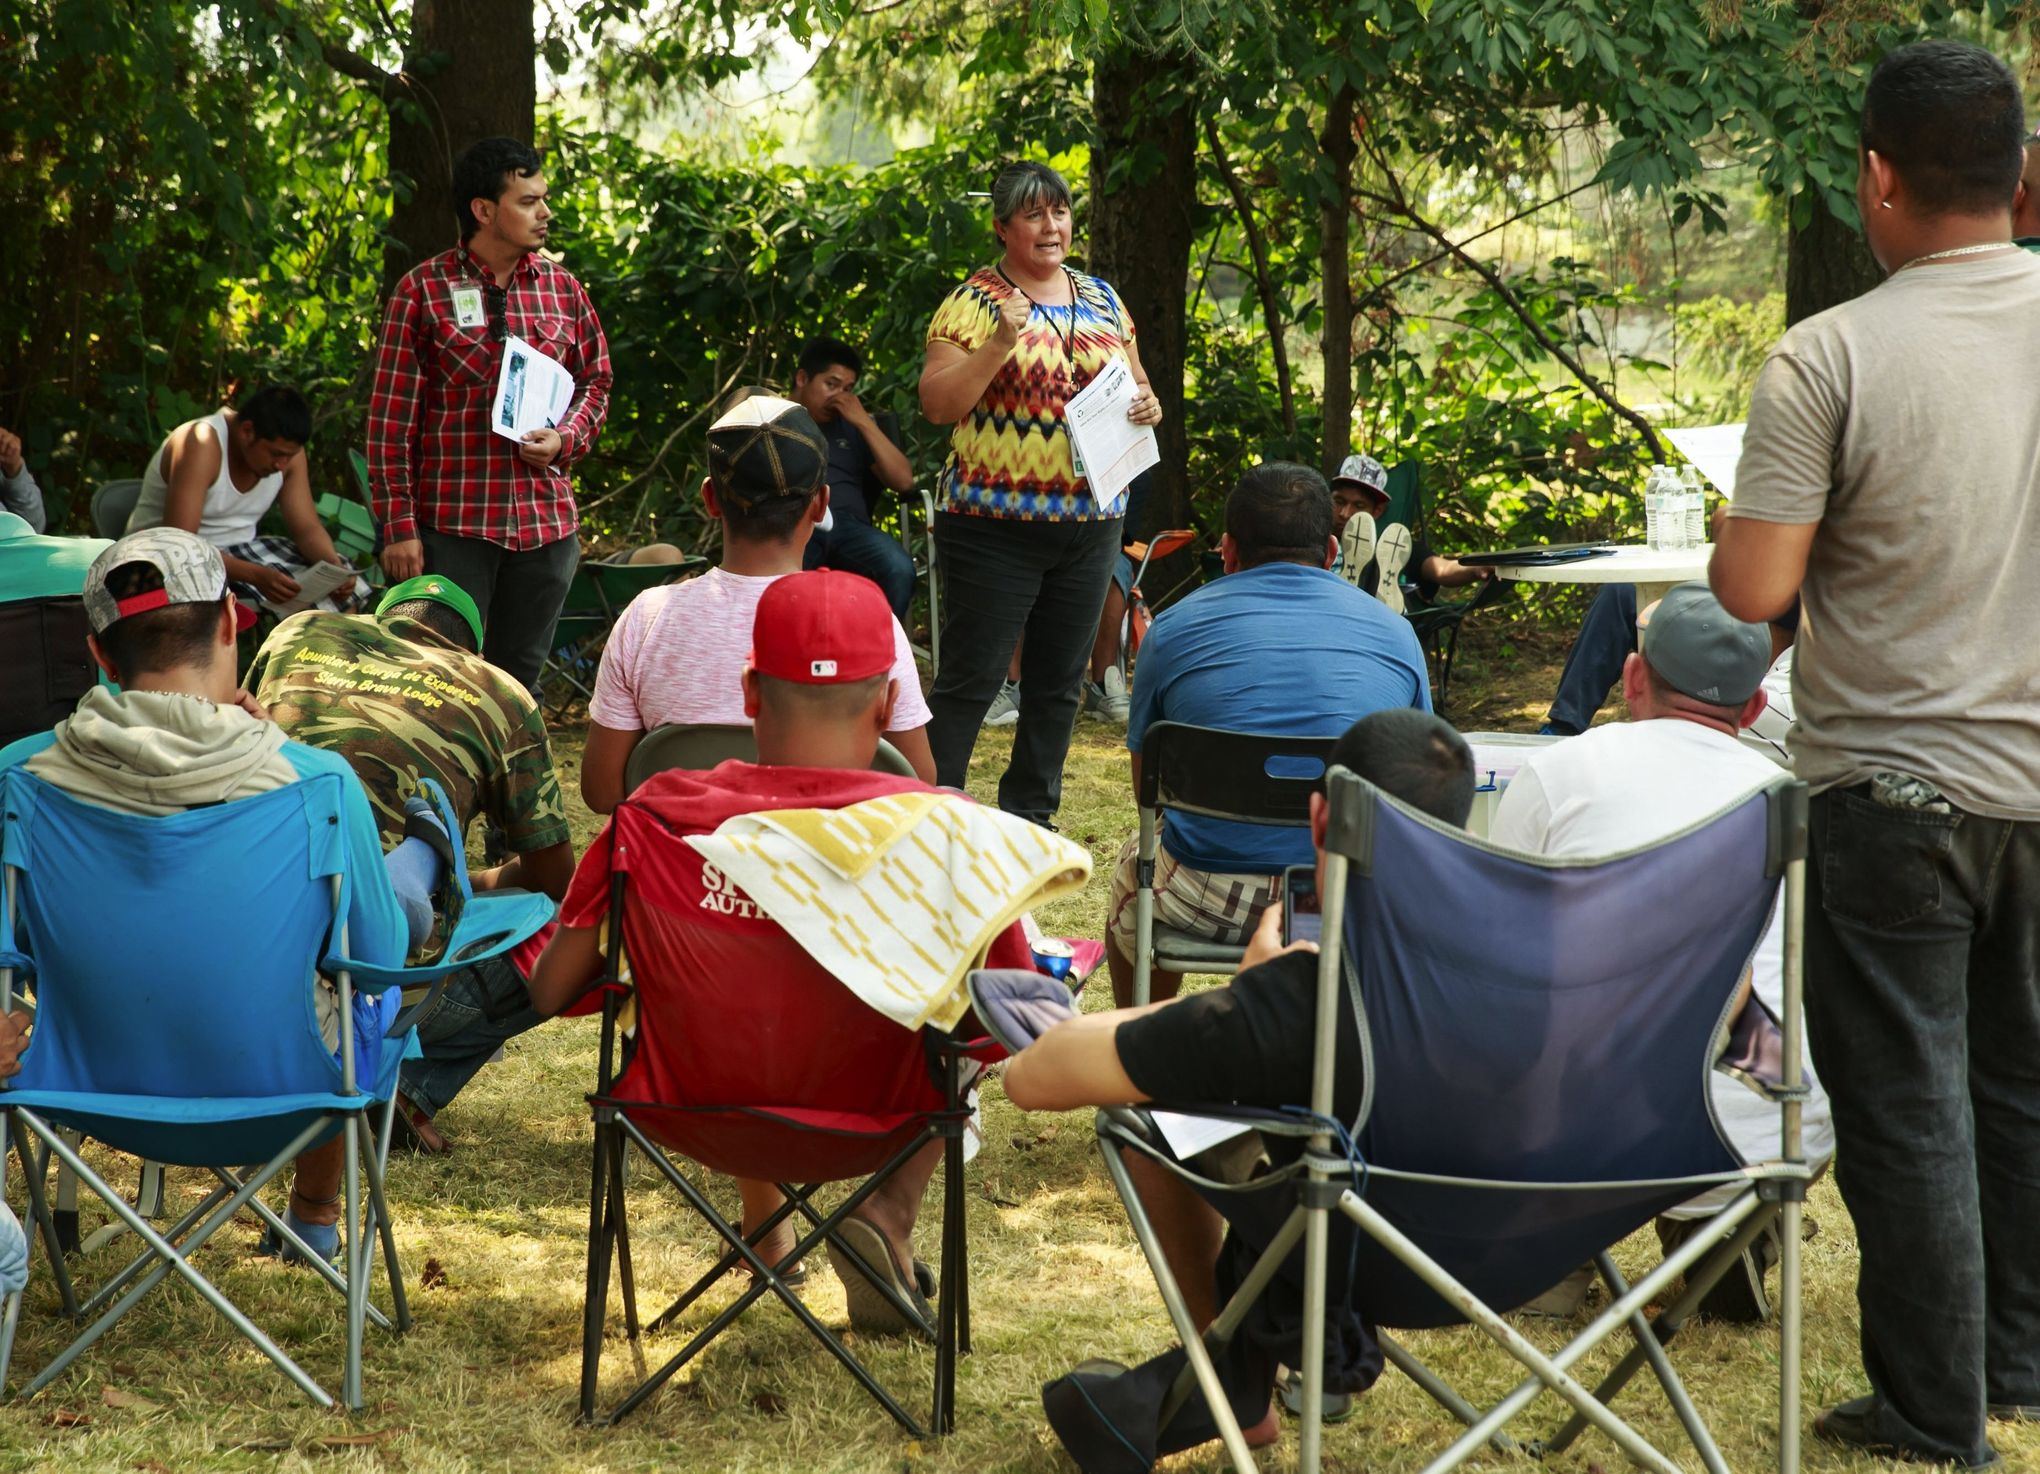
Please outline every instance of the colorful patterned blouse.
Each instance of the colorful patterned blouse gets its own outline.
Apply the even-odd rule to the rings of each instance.
[[[951,511],[1026,520],[1103,520],[1087,484],[1074,470],[1071,443],[1063,417],[1065,402],[1135,339],[1134,324],[1113,288],[1101,279],[1073,271],[1074,306],[1036,306],[1015,347],[973,409],[952,429],[951,452],[938,478],[937,501]],[[945,299],[931,321],[927,339],[952,343],[970,353],[985,344],[998,328],[999,304],[1014,288],[995,266],[977,270]]]

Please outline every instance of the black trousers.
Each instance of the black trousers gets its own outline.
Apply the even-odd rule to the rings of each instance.
[[[1094,521],[1031,521],[943,512],[936,517],[935,535],[943,571],[942,660],[930,699],[930,741],[941,785],[963,788],[979,730],[1024,630],[1021,683],[1023,694],[1011,760],[999,786],[999,807],[1039,823],[1048,820],[1059,806],[1063,769],[1081,702],[1082,685],[1121,540],[1122,518]]]
[[[577,537],[570,536],[534,549],[515,551],[490,541],[421,529],[426,568],[455,582],[475,600],[486,630],[483,657],[518,680],[537,697],[539,675],[580,556]]]
[[[1875,1401],[1875,1432],[1920,1458],[1974,1464],[1987,1458],[1986,1404],[2040,1404],[2040,924],[2040,826],[1971,814],[1885,807],[1865,784],[1821,793],[1813,800],[1805,934],[1806,1011],[1811,1049],[1830,1099],[1838,1144],[1836,1181],[1857,1229],[1861,1352]]]

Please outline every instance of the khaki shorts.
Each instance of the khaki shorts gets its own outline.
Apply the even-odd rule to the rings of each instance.
[[[1242,946],[1258,925],[1266,907],[1280,900],[1282,876],[1206,872],[1179,863],[1158,839],[1155,859],[1154,922],[1221,944]],[[1114,873],[1109,910],[1108,936],[1127,959],[1136,957],[1136,916],[1138,836],[1127,840]]]

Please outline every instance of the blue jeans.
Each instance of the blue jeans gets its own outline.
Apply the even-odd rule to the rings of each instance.
[[[807,569],[826,567],[858,574],[877,584],[898,618],[905,623],[916,581],[913,560],[897,539],[882,532],[867,522],[839,514],[831,530],[813,532],[805,552],[803,566]]]
[[[1933,1461],[1977,1462],[1987,1457],[1985,1404],[2040,1404],[2040,976],[2040,825],[1879,805],[1866,784],[1820,794],[1813,801],[1805,948],[1807,1022],[1814,1059],[1831,1100],[1838,1141],[1835,1176],[1859,1237],[1860,1342],[1880,1437]]]
[[[1547,714],[1547,724],[1560,735],[1577,735],[1586,730],[1618,681],[1627,655],[1637,648],[1636,620],[1638,611],[1634,584],[1610,582],[1599,587],[1569,654],[1554,700]]]
[[[529,1007],[527,982],[504,956],[485,960],[452,975],[438,1008],[417,1031],[424,1058],[404,1061],[400,1071],[400,1089],[429,1119],[451,1102],[501,1045],[546,1020]]]

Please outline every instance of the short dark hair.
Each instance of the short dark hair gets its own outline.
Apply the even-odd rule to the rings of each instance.
[[[1036,161],[1022,160],[1007,164],[994,179],[991,190],[991,201],[994,218],[1002,223],[1021,211],[1043,203],[1073,210],[1072,192],[1064,178],[1052,167]]]
[[[1226,500],[1223,529],[1233,540],[1242,569],[1272,562],[1295,562],[1323,568],[1334,524],[1334,513],[1329,487],[1318,470],[1296,463],[1277,461],[1263,463],[1245,471]]]
[[[226,596],[209,603],[180,603],[132,614],[114,622],[96,636],[101,649],[123,683],[131,683],[137,676],[206,663],[211,657],[215,634]],[[118,601],[164,588],[162,572],[153,563],[135,562],[120,564],[108,572],[104,587]]]
[[[792,720],[838,722],[850,720],[866,712],[891,679],[889,672],[854,682],[822,684],[791,681],[754,671],[761,703]]]
[[[464,615],[439,600],[422,598],[403,601],[381,612],[383,618],[399,617],[415,621],[459,648],[471,653],[478,653],[473,630]]]
[[[801,347],[797,367],[799,371],[812,378],[822,373],[832,366],[840,366],[849,370],[853,376],[862,376],[863,360],[861,353],[849,343],[831,336],[821,335],[810,339]]]
[[[735,498],[720,494],[718,498],[726,539],[732,534],[745,542],[783,542],[791,536],[821,488],[806,496],[765,497],[749,508],[740,505]]]
[[[309,404],[299,390],[283,385],[265,385],[245,395],[235,408],[238,420],[252,424],[257,440],[282,441],[300,445],[308,444],[313,428],[313,419]]]
[[[453,203],[464,243],[481,227],[470,207],[475,198],[500,199],[511,176],[530,177],[543,168],[541,156],[532,146],[507,137],[493,137],[478,141],[463,152],[455,161],[452,172]]]
[[[1327,765],[1344,767],[1405,804],[1454,827],[1464,827],[1470,814],[1475,790],[1473,756],[1466,742],[1450,725],[1433,714],[1410,707],[1380,710],[1358,721],[1335,742]]]
[[[1993,53],[1962,41],[1932,40],[1907,45],[1882,57],[1871,73],[1861,112],[1861,143],[1890,161],[1924,211],[1937,214],[1986,215],[2009,208],[2021,175],[2025,134],[2022,90],[2010,67]]]

